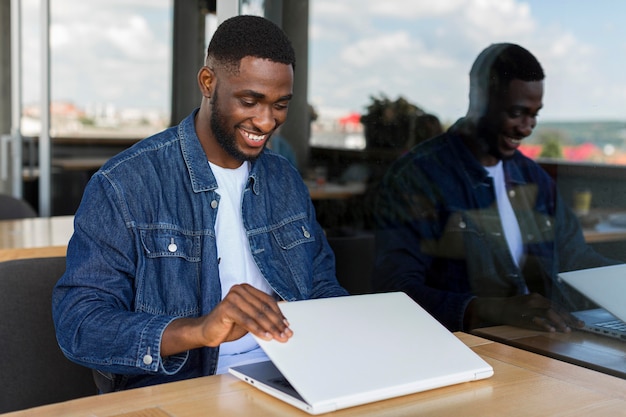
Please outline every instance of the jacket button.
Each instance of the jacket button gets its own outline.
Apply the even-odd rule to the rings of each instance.
[[[150,365],[153,361],[153,359],[151,355],[146,354],[143,358],[143,363],[146,365]]]
[[[511,198],[515,197],[516,194],[515,190],[510,190],[509,193],[509,197]]]
[[[218,202],[216,200],[212,200],[210,204],[213,209],[214,209],[218,207]]]
[[[462,229],[465,229],[466,227],[466,223],[464,221],[460,221],[459,223],[459,227]]]

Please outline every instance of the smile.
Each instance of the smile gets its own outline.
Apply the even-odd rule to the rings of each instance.
[[[266,134],[262,135],[258,135],[242,130],[241,130],[244,136],[245,136],[250,140],[255,142],[259,142],[265,140],[267,136]]]
[[[516,146],[522,143],[522,142],[524,138],[515,138],[510,136],[506,136],[502,135],[501,138],[503,141],[512,145]]]

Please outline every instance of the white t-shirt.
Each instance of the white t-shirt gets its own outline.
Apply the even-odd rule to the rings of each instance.
[[[516,217],[507,194],[504,178],[503,165],[501,160],[494,166],[486,166],[485,168],[493,179],[497,204],[505,236],[514,261],[519,267],[523,254],[523,244],[519,224]]]
[[[243,191],[248,180],[249,172],[249,162],[244,162],[239,168],[229,169],[220,167],[209,162],[210,166],[218,184],[217,192],[220,196],[219,206],[215,226],[216,241],[219,261],[219,271],[223,299],[234,284],[247,283],[256,288],[269,294],[273,294],[273,290],[262,275],[252,256],[242,219],[242,203]],[[269,359],[250,334],[245,336],[235,341],[221,344],[217,373],[226,373],[229,367]]]

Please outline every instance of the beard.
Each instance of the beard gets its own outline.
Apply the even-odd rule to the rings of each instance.
[[[483,151],[499,160],[508,159],[512,157],[502,154],[498,144],[499,136],[499,132],[497,128],[497,124],[492,120],[488,120],[487,118],[481,118],[477,127],[477,138],[479,141]]]
[[[211,129],[218,143],[230,156],[243,163],[247,161],[252,162],[256,160],[260,154],[252,155],[247,155],[239,149],[236,142],[234,130],[230,131],[226,117],[221,112],[218,100],[217,87],[211,99],[211,106],[212,110],[210,122]]]

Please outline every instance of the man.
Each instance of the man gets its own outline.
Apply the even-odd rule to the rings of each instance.
[[[544,71],[532,53],[517,45],[504,43],[489,46],[477,58],[470,72],[470,100],[468,112],[446,132],[417,146],[391,166],[381,185],[376,211],[379,224],[374,285],[378,291],[400,290],[407,293],[452,331],[496,324],[510,324],[564,332],[583,325],[567,311],[584,300],[571,293],[557,279],[557,272],[617,263],[598,254],[585,244],[577,218],[561,199],[553,181],[537,164],[520,153],[518,149],[523,139],[531,134],[542,106]]]
[[[75,220],[75,231],[68,248],[67,269],[53,293],[53,312],[59,344],[69,359],[97,370],[94,374],[99,390],[106,392],[225,372],[230,365],[266,359],[251,335],[286,343],[293,333],[275,301],[348,295],[335,279],[334,258],[316,218],[307,188],[289,161],[264,148],[271,135],[285,121],[292,92],[295,55],[289,40],[279,28],[261,17],[239,16],[223,21],[210,42],[205,66],[197,74],[202,97],[200,107],[178,125],[142,141],[110,160],[89,182]]]

